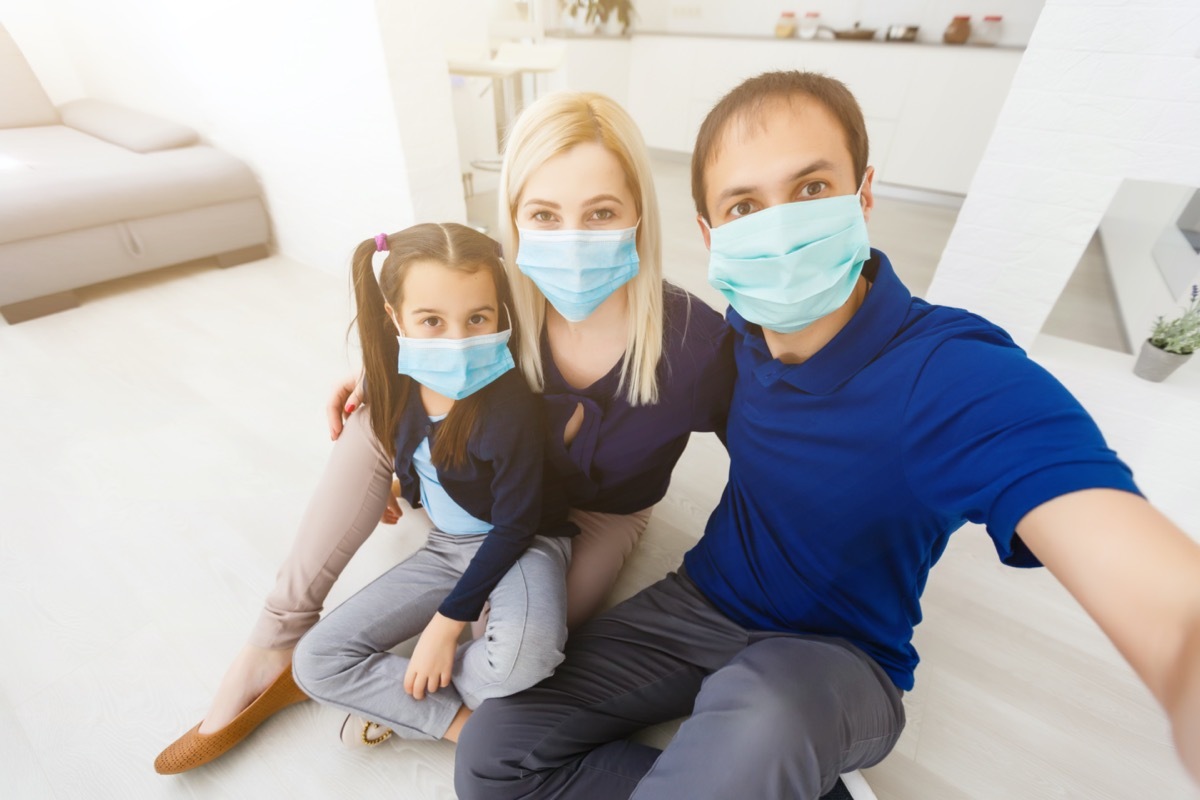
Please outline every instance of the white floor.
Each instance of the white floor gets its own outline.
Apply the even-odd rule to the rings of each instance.
[[[192,264],[87,290],[82,308],[16,326],[0,326],[0,604],[0,640],[9,643],[0,665],[0,798],[349,797],[450,798],[450,745],[398,742],[369,752],[348,752],[335,743],[340,714],[310,703],[287,710],[258,730],[250,743],[203,770],[171,778],[154,775],[150,764],[160,748],[197,721],[225,665],[247,631],[329,448],[321,410],[329,383],[354,361],[343,336],[349,318],[346,281],[278,256],[228,270]],[[1001,569],[984,536],[969,528],[958,535],[930,582],[917,644],[924,657],[916,690],[906,698],[910,726],[893,756],[866,775],[881,800],[973,798],[1200,798],[1175,761],[1161,713],[1100,633],[1045,572]],[[1191,533],[1200,536],[1195,453],[1200,452],[1200,368],[1192,364],[1160,386],[1130,376],[1132,356],[1045,336],[1032,352],[1091,409],[1150,497]],[[697,535],[723,484],[728,459],[712,436],[697,436],[616,594],[622,597],[663,574]],[[955,212],[883,199],[871,224],[873,238],[917,289],[927,284]],[[660,163],[669,277],[706,296],[703,253],[686,200],[686,169]],[[422,527],[416,518],[396,529],[380,529],[334,591],[334,604],[419,544]]]

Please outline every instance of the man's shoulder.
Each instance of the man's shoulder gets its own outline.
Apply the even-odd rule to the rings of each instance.
[[[914,297],[908,316],[892,341],[890,349],[906,349],[911,355],[931,357],[938,354],[941,359],[947,354],[988,359],[1001,354],[1025,356],[1024,352],[1003,328],[981,316],[961,308],[932,304]]]

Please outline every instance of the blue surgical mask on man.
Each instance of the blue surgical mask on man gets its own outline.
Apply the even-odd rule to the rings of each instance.
[[[441,395],[456,400],[460,400],[485,387],[515,366],[508,344],[512,330],[504,330],[496,333],[458,339],[438,338],[409,338],[399,333],[398,371]]]
[[[615,291],[637,275],[639,267],[635,227],[613,230],[550,230],[520,229],[516,262],[521,272],[528,276],[559,313],[568,321],[577,322],[584,320]]]
[[[870,247],[860,198],[862,185],[856,194],[776,205],[721,225],[710,232],[709,281],[744,319],[776,333],[798,332],[842,306],[850,296],[866,262],[870,257]]]

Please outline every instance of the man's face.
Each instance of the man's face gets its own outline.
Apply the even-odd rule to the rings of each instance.
[[[834,117],[819,103],[804,97],[769,102],[750,119],[739,117],[729,121],[717,148],[705,167],[705,198],[712,229],[774,205],[853,194],[858,190],[858,182],[842,128]],[[873,168],[868,168],[862,194],[864,216],[868,217],[873,204],[871,189]],[[698,217],[706,246],[710,244],[708,229]]]

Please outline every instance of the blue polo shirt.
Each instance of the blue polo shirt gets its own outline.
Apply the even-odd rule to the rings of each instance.
[[[1138,492],[1129,469],[1110,450],[1090,416],[1058,381],[1027,357],[1002,329],[973,314],[912,298],[880,251],[874,251],[863,272],[873,284],[862,307],[832,341],[803,364],[787,365],[771,357],[760,329],[729,309],[738,372],[726,434],[731,463],[728,483],[699,543],[684,556],[687,573],[719,610],[748,629],[795,632],[845,638],[874,658],[900,689],[911,690],[918,657],[911,641],[928,572],[941,555],[951,533],[968,521],[984,524],[1003,563],[1025,567],[1040,565],[1014,531],[1021,518],[1040,504],[1066,493],[1094,487]]]

